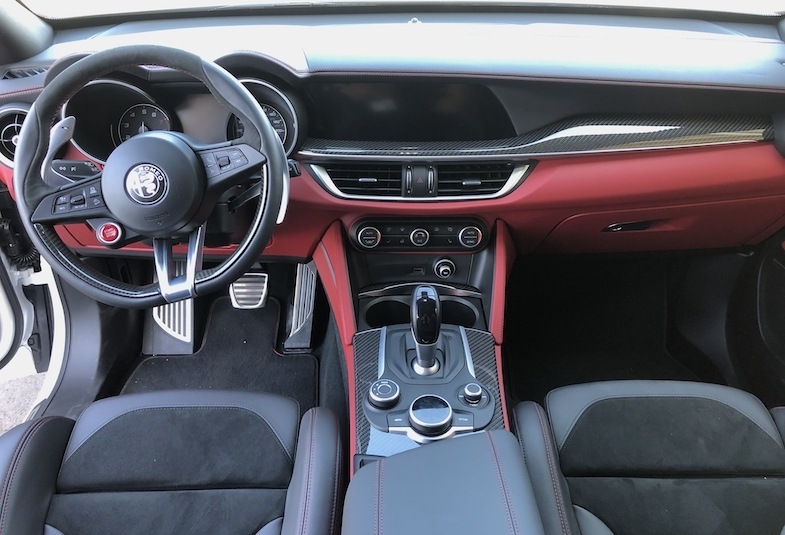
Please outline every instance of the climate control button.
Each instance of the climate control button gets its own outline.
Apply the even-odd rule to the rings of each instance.
[[[461,245],[467,248],[473,248],[478,246],[482,239],[482,232],[477,226],[466,226],[458,233],[458,239]]]
[[[416,228],[410,235],[410,239],[413,245],[420,247],[425,246],[428,242],[430,238],[430,234],[427,230],[420,228]]]
[[[357,236],[358,241],[363,248],[372,249],[380,244],[382,237],[381,232],[375,227],[371,226],[367,226],[358,231]]]

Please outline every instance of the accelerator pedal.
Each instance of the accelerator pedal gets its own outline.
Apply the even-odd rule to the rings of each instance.
[[[232,305],[236,309],[257,309],[265,306],[268,294],[268,273],[248,272],[229,286],[229,293]]]

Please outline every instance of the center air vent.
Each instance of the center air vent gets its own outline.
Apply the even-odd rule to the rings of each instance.
[[[492,195],[498,193],[506,184],[514,170],[514,166],[510,163],[488,164],[443,164],[438,166],[438,196],[459,196]]]
[[[0,108],[0,162],[12,167],[22,125],[27,113],[27,109],[12,107]]]
[[[401,164],[355,163],[343,163],[328,164],[323,166],[336,188],[342,193],[348,195],[377,196],[402,196],[402,168]]]

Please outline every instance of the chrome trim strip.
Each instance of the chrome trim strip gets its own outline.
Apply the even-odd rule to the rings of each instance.
[[[155,265],[159,288],[161,294],[167,302],[171,303],[183,299],[195,297],[195,287],[196,275],[202,268],[202,259],[206,225],[202,225],[192,232],[189,236],[186,257],[185,273],[177,277],[173,271],[173,265],[172,240],[167,238],[153,238],[153,248]]]
[[[385,326],[381,328],[380,336],[379,353],[377,373],[377,379],[382,377],[385,371],[386,367],[386,345],[387,327]]]
[[[293,150],[299,135],[299,118],[291,101],[280,89],[265,81],[254,78],[243,78],[238,80],[241,83],[247,83],[259,85],[270,89],[280,97],[286,105],[293,119],[293,131],[290,137],[288,127],[283,143],[286,154],[289,156]],[[269,103],[265,102],[259,104],[265,104],[277,109]]]
[[[391,196],[375,196],[347,194],[340,191],[324,168],[315,164],[308,164],[312,171],[314,176],[320,184],[332,194],[337,197],[349,199],[384,201],[409,201],[420,202],[461,201],[492,199],[506,195],[521,183],[531,166],[528,164],[515,167],[507,181],[501,189],[496,194],[482,195],[450,196],[441,196],[421,198],[413,197]],[[374,156],[364,156],[363,159],[371,158]]]
[[[466,330],[463,326],[459,327],[464,348],[467,369],[470,374],[476,379],[476,375],[467,335]]]
[[[413,282],[411,283],[400,283],[389,285],[379,289],[365,291],[358,293],[358,297],[382,297],[390,295],[394,295],[395,291],[408,288],[413,288],[422,284]],[[450,285],[442,283],[429,283],[430,285],[438,288],[447,295],[459,297],[482,297],[481,292],[477,291],[456,288]]]
[[[443,434],[435,437],[427,437],[420,434],[410,427],[390,427],[388,432],[392,433],[405,435],[410,439],[420,444],[435,442],[452,437],[459,433],[473,432],[475,431],[473,427],[463,426],[453,426]]]

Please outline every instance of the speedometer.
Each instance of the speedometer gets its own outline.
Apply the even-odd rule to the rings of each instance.
[[[282,143],[286,143],[288,131],[284,117],[276,108],[267,104],[260,105],[266,115],[273,128],[279,137]],[[227,127],[227,139],[231,140],[242,137],[244,130],[244,125],[240,119],[236,116],[232,115],[229,120]]]
[[[140,104],[130,107],[121,117],[118,126],[118,139],[121,144],[135,135],[154,130],[171,130],[171,122],[169,117],[160,107],[150,104]]]

